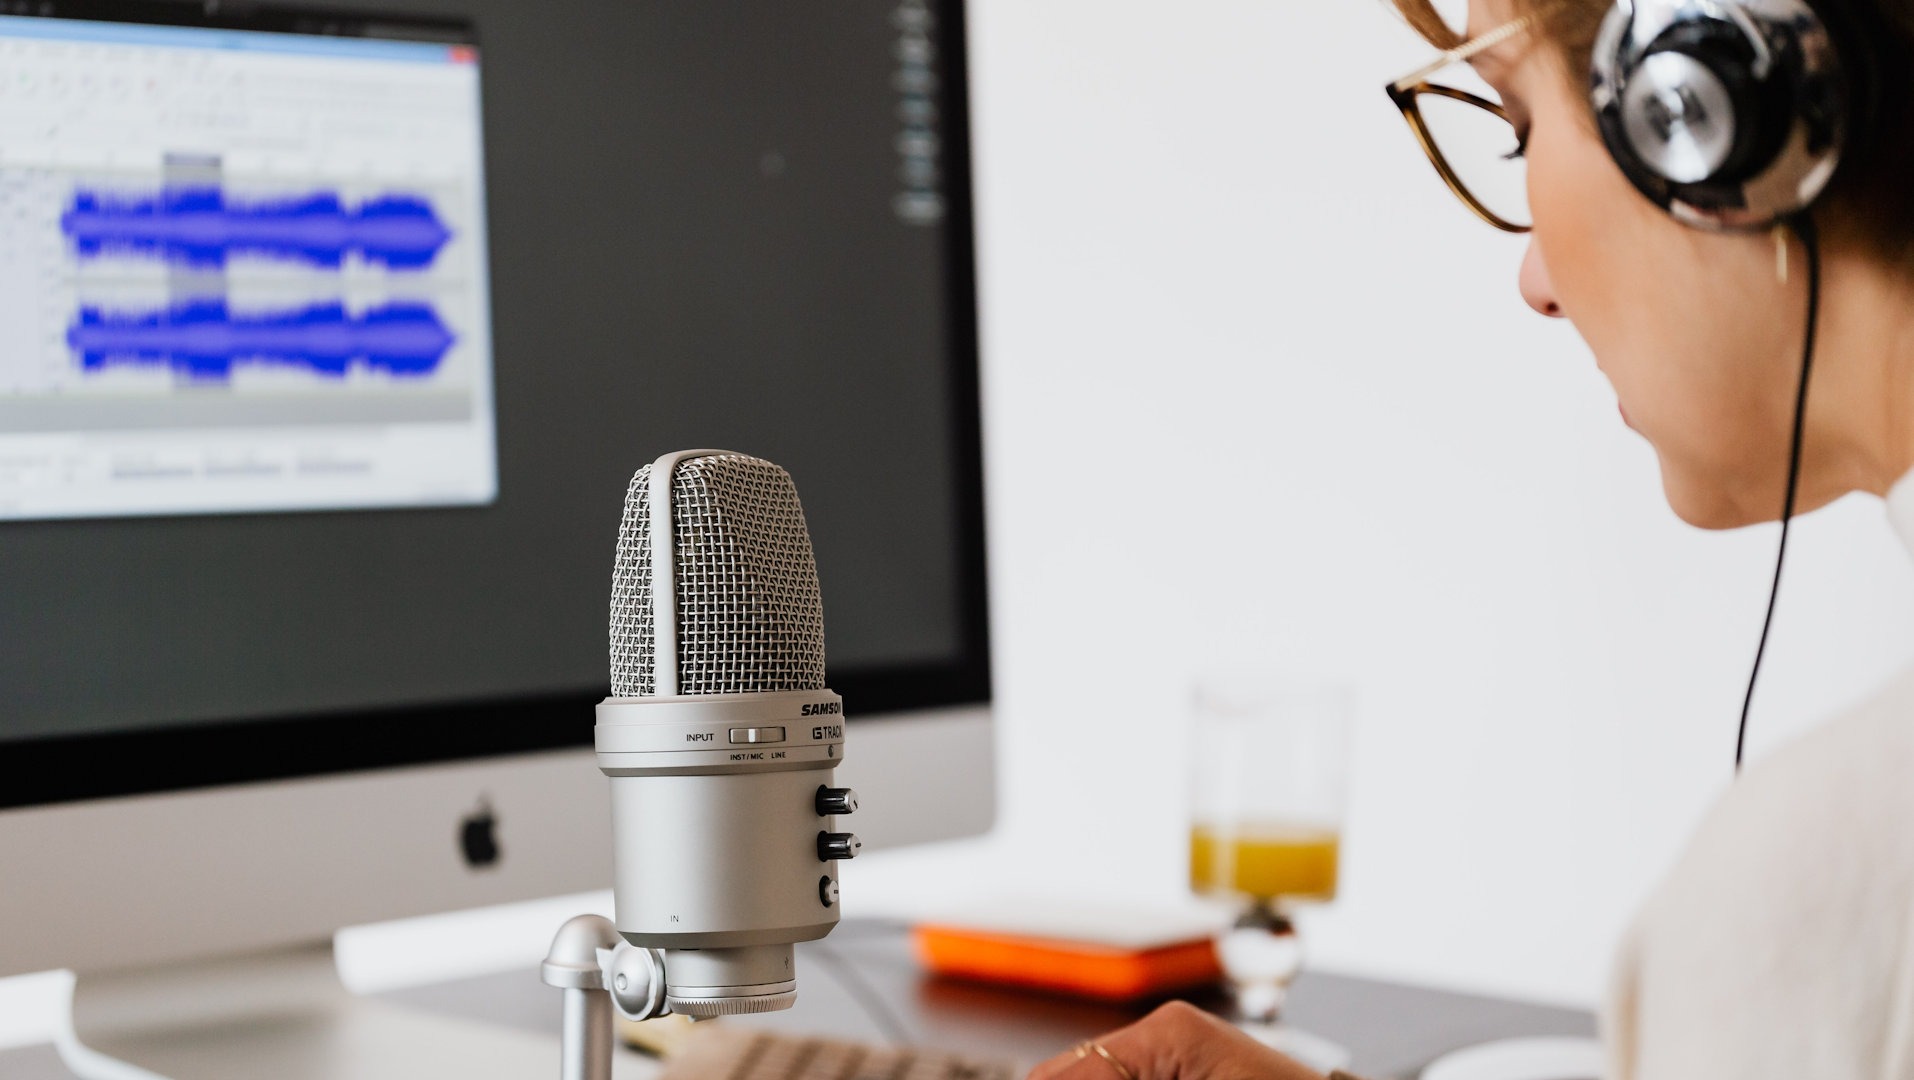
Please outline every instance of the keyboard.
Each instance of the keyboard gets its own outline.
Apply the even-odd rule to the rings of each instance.
[[[726,1029],[719,1023],[701,1024],[681,1051],[670,1058],[663,1080],[1018,1080],[1022,1073],[1007,1062],[983,1060],[921,1047],[882,1047],[810,1037]]]

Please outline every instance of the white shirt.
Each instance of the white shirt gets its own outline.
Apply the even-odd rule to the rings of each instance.
[[[1751,765],[1708,813],[1678,864],[1639,913],[1619,952],[1604,1019],[1612,1080],[1914,1080],[1914,669],[1907,669],[1865,703]],[[1909,549],[1914,549],[1914,472],[1888,493],[1888,515]]]

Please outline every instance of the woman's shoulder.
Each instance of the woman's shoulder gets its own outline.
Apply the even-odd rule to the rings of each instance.
[[[1914,667],[1905,669],[1861,703],[1750,764],[1706,814],[1678,864],[1650,902],[1646,915],[1665,905],[1718,909],[1733,902],[1770,919],[1822,921],[1861,894],[1881,902],[1893,891],[1902,899],[1914,899]]]
[[[1788,851],[1820,861],[1850,861],[1877,878],[1882,857],[1907,856],[1910,875],[1914,877],[1914,816],[1904,812],[1914,807],[1914,683],[1914,666],[1907,667],[1860,703],[1757,760],[1733,783],[1706,815],[1693,840],[1690,853],[1703,868],[1716,856],[1731,865],[1746,862],[1754,869],[1775,867],[1775,856]]]
[[[1615,1010],[1629,1015],[1611,1017],[1637,1066],[1621,1075],[1658,1078],[1696,1069],[1718,1076],[1725,1061],[1753,1051],[1765,1055],[1748,1075],[1875,1076],[1897,1035],[1891,1011],[1914,973],[1914,959],[1907,955],[1910,916],[1914,916],[1914,669],[1910,667],[1864,702],[1751,764],[1704,818],[1678,863],[1640,912],[1618,965]]]

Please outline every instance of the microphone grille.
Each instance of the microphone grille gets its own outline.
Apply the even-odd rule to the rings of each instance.
[[[737,453],[688,458],[677,465],[670,484],[675,566],[679,694],[690,695],[824,689],[825,683],[822,607],[814,556],[803,511],[789,473],[770,462]],[[616,698],[657,694],[649,494],[652,466],[647,464],[635,473],[628,490],[619,538],[610,609],[611,692]]]

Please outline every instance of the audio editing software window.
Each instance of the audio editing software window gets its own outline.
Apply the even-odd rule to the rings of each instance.
[[[483,504],[497,497],[477,51],[464,45],[0,16],[0,520]]]

